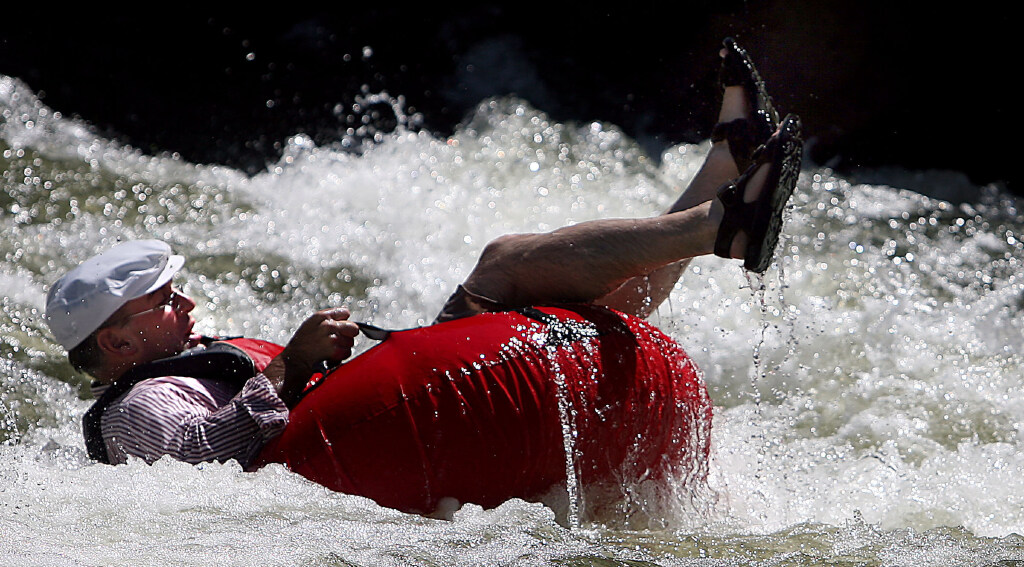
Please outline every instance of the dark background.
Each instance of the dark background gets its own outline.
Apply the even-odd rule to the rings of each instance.
[[[285,138],[302,131],[322,143],[337,140],[347,124],[335,111],[351,116],[350,105],[363,88],[404,96],[408,111],[422,113],[424,128],[447,134],[486,96],[516,93],[556,120],[600,120],[615,123],[657,157],[666,146],[707,138],[718,106],[717,50],[723,37],[733,35],[753,55],[780,111],[801,114],[811,163],[831,166],[844,175],[880,182],[878,168],[891,165],[917,170],[940,169],[965,173],[976,184],[999,183],[1020,194],[1016,111],[1019,64],[1008,34],[1011,17],[992,2],[957,3],[958,8],[896,1],[771,0],[674,3],[667,7],[624,3],[606,9],[564,4],[439,4],[397,9],[344,6],[328,12],[274,5],[275,15],[254,11],[218,15],[163,9],[144,17],[122,9],[116,15],[92,12],[9,15],[0,35],[0,73],[23,79],[52,109],[85,119],[101,132],[152,153],[171,151],[197,163],[223,163],[255,173],[275,159]],[[375,125],[387,128],[394,118],[386,108],[375,108]]]

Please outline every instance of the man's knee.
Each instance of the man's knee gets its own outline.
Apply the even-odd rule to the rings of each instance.
[[[472,292],[502,303],[518,305],[519,297],[523,288],[533,284],[528,250],[530,234],[511,234],[498,237],[488,243],[483,250],[474,269],[464,283],[465,288]]]
[[[480,265],[495,268],[502,268],[507,269],[522,261],[528,249],[528,244],[531,234],[507,234],[495,238],[486,245],[480,255]]]

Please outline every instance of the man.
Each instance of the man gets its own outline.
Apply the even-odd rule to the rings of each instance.
[[[235,459],[247,467],[267,441],[279,434],[288,422],[288,410],[296,404],[306,383],[321,363],[337,363],[350,356],[358,330],[344,307],[321,310],[302,323],[284,348],[267,355],[268,362],[229,380],[234,363],[208,357],[223,346],[194,335],[193,301],[173,287],[172,279],[185,262],[161,241],[126,242],[83,263],[52,285],[46,307],[47,323],[77,369],[93,376],[97,404],[86,417],[87,445],[92,456],[117,464],[133,456],[152,462],[166,455],[189,462]],[[723,53],[723,102],[711,149],[701,170],[668,212],[648,219],[608,219],[585,222],[544,234],[506,235],[487,245],[473,271],[442,308],[438,323],[479,313],[558,302],[593,302],[638,316],[647,316],[665,299],[689,259],[707,254],[744,259],[747,268],[762,273],[772,260],[785,204],[795,186],[800,157],[799,120],[791,116],[779,122],[759,76],[743,50],[727,39]]]
[[[300,326],[287,346],[263,371],[239,385],[222,380],[175,376],[161,377],[143,381],[103,412],[103,437],[108,461],[121,464],[131,454],[152,462],[164,454],[189,462],[235,459],[248,464],[265,442],[279,433],[287,423],[288,409],[295,402],[318,361],[339,361],[349,357],[358,329],[345,308],[319,311]],[[85,262],[56,283],[49,292],[46,318],[57,340],[67,349],[73,367],[96,378],[92,391],[100,400],[111,385],[135,368],[200,346],[200,337],[192,333],[194,301],[174,288],[171,280],[184,264],[184,257],[171,254],[170,246],[158,240],[127,242]]]

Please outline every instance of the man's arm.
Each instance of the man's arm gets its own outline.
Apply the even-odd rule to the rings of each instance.
[[[288,409],[264,375],[259,375],[247,381],[238,394],[227,382],[178,377],[157,378],[142,382],[106,412],[103,419],[103,436],[112,463],[124,462],[130,454],[151,463],[166,455],[178,460],[195,463],[236,459],[245,467],[268,440],[279,434],[288,423]]]
[[[332,308],[317,312],[305,321],[295,333],[283,351],[269,363],[263,374],[268,378],[282,400],[291,408],[297,403],[306,384],[322,362],[337,363],[350,356],[354,345],[354,338],[359,334],[358,325],[348,320],[350,314],[347,308]]]

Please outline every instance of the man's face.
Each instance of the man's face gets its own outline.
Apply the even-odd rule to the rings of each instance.
[[[191,340],[195,320],[190,314],[196,303],[189,297],[175,290],[169,282],[163,287],[151,293],[127,302],[112,318],[121,329],[135,344],[139,350],[139,358],[143,361],[151,361],[177,354],[194,345]]]

